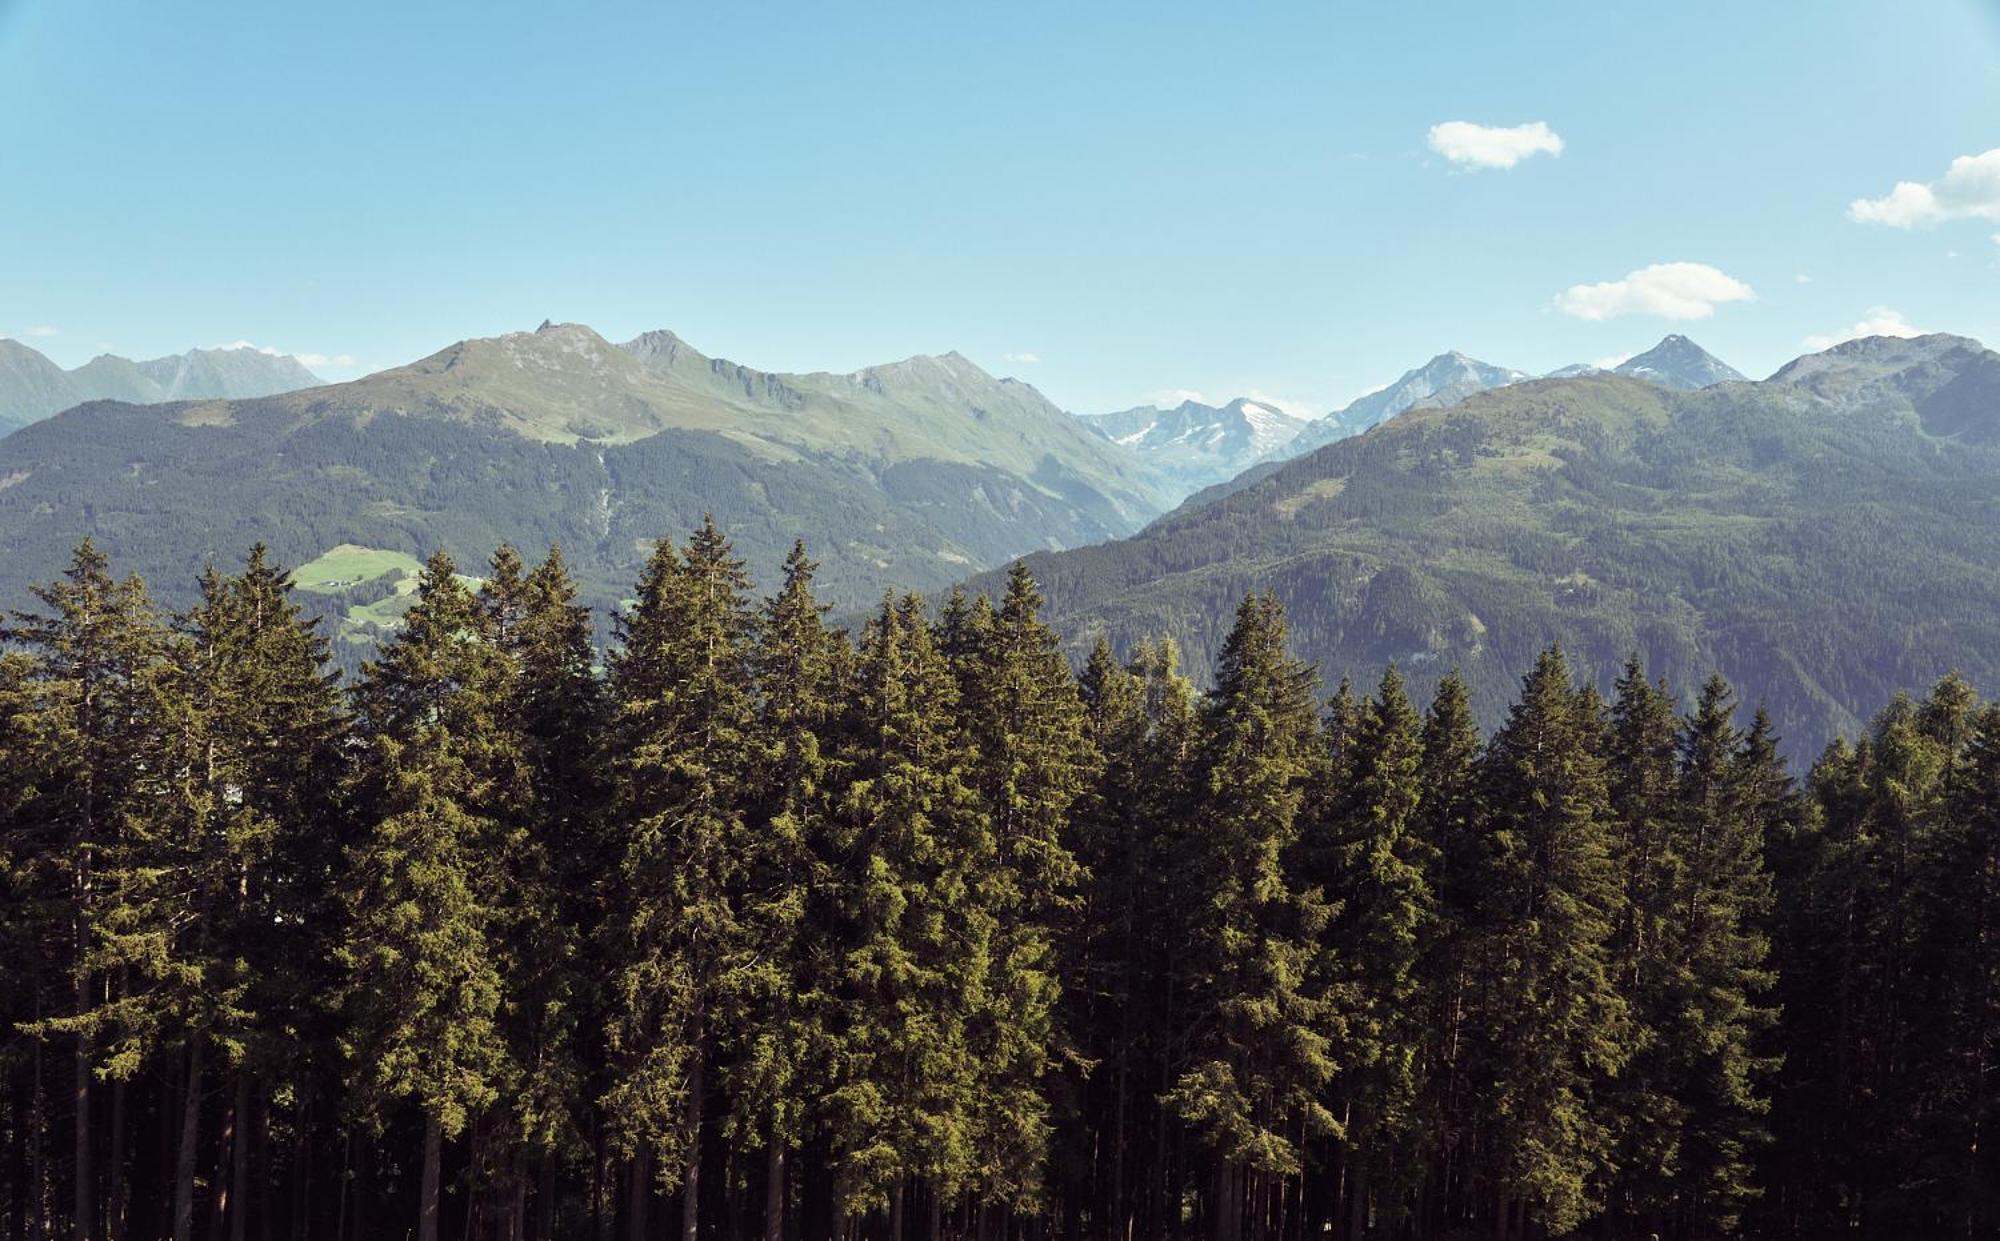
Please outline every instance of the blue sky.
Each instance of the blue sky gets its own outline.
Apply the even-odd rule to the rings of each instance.
[[[413,359],[459,338],[576,319],[616,339],[668,326],[709,352],[772,369],[838,369],[953,348],[1080,411],[1122,407],[1175,389],[1281,398],[1323,412],[1447,347],[1529,371],[1630,353],[1681,330],[1753,375],[1865,322],[1961,332],[2000,345],[2000,4],[1984,0],[1626,5],[1443,3],[1249,5],[267,4],[0,0],[0,328],[71,366],[106,348],[136,357],[242,340],[309,356],[332,379]]]

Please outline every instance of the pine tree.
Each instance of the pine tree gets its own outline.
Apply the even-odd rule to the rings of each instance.
[[[1137,1037],[1139,1121],[1150,1130],[1150,1157],[1144,1178],[1128,1178],[1144,1186],[1138,1222],[1155,1234],[1180,1232],[1190,1158],[1172,1099],[1172,1087],[1193,1065],[1198,1051],[1184,1033],[1200,998],[1194,986],[1207,913],[1190,900],[1208,858],[1197,812],[1205,785],[1200,755],[1202,729],[1195,691],[1180,669],[1178,647],[1169,639],[1137,645],[1129,669],[1140,685],[1146,730],[1135,765],[1131,811],[1138,836],[1140,882],[1135,989],[1143,1005],[1125,1017]]]
[[[339,839],[333,812],[344,713],[325,640],[290,597],[291,581],[257,546],[240,576],[203,575],[200,602],[178,620],[171,662],[161,684],[161,785],[135,880],[150,907],[139,913],[139,924],[158,931],[142,969],[154,988],[146,1000],[163,1032],[184,1057],[185,1081],[177,1142],[173,1234],[180,1241],[191,1235],[202,1087],[211,1065],[225,1070],[227,1103],[219,1136],[230,1174],[216,1194],[215,1213],[239,1237],[246,1226],[251,1183],[248,1131],[254,1082],[292,1076],[305,1052],[300,1028],[327,980],[314,966],[325,959],[332,911],[324,898],[328,854],[321,842]]]
[[[1215,1180],[1208,1206],[1212,1234],[1220,1241],[1234,1241],[1247,1218],[1256,1230],[1279,1182],[1301,1172],[1299,1137],[1338,1131],[1323,1092],[1335,1069],[1332,1047],[1341,1036],[1334,1006],[1313,986],[1320,973],[1319,951],[1330,913],[1320,892],[1298,888],[1284,863],[1299,838],[1299,812],[1315,758],[1314,672],[1287,654],[1284,612],[1275,598],[1251,596],[1242,603],[1218,664],[1216,689],[1204,712],[1201,769],[1199,871],[1189,876],[1197,886],[1183,895],[1197,910],[1187,1026],[1197,1040],[1168,1100],[1212,1155]]]
[[[1991,1136],[2000,1130],[2000,1024],[2000,706],[1989,705],[1966,713],[1960,757],[1951,778],[1949,820],[1937,853],[1938,866],[1930,912],[1935,934],[1933,1006],[1928,1010],[1933,1033],[1926,1094],[1939,1102],[1934,1147],[1944,1157],[1935,1169],[1950,1227],[1970,1237],[2000,1227],[2000,1159]]]
[[[977,1193],[987,1201],[1021,1209],[1035,1205],[1050,1128],[1043,1081],[1067,1040],[1055,1023],[1061,984],[1052,937],[1074,912],[1082,872],[1071,850],[1067,828],[1071,808],[1093,778],[1100,759],[1088,741],[1083,705],[1056,634],[1040,621],[1041,593],[1023,562],[1011,567],[1006,594],[997,611],[973,607],[972,645],[965,658],[963,716],[970,726],[976,759],[972,773],[996,847],[993,867],[979,878],[979,895],[998,928],[983,992],[988,1005],[974,1023],[972,1053],[980,1067]]]
[[[502,827],[493,817],[496,784],[506,788],[512,738],[504,723],[506,663],[485,635],[480,608],[441,552],[428,561],[402,628],[363,673],[357,697],[369,750],[361,798],[371,808],[369,829],[352,850],[347,881],[348,937],[336,954],[346,973],[349,1026],[343,1040],[365,1114],[380,1122],[392,1100],[412,1099],[424,1120],[418,1241],[437,1241],[442,1145],[511,1088],[514,1074],[497,1021],[504,1002],[494,860],[505,851]]]
[[[508,735],[494,787],[505,846],[498,870],[502,879],[494,934],[508,986],[502,1025],[511,1060],[520,1070],[519,1087],[509,1096],[511,1127],[493,1141],[502,1215],[523,1227],[531,1160],[539,1170],[536,1204],[544,1232],[550,1226],[555,1163],[580,1147],[585,1120],[578,1102],[585,1090],[583,1016],[589,998],[580,956],[590,920],[584,896],[609,862],[599,819],[604,795],[595,752],[602,707],[588,611],[575,603],[577,588],[556,548],[530,572],[511,547],[501,547],[478,594],[486,638],[501,658],[505,682],[501,722]]]
[[[1607,752],[1610,801],[1619,826],[1615,852],[1623,874],[1624,904],[1611,945],[1614,975],[1633,1015],[1632,1059],[1615,1087],[1618,1174],[1611,1191],[1611,1211],[1624,1227],[1663,1228],[1678,1189],[1673,1177],[1680,1155],[1684,1107],[1677,1097],[1670,1060],[1677,1052],[1667,1031],[1683,998],[1670,983],[1676,970],[1670,929],[1677,917],[1675,884],[1682,860],[1675,847],[1677,760],[1679,729],[1673,697],[1664,684],[1650,684],[1636,653],[1629,658],[1615,687]]]
[[[156,690],[163,636],[144,586],[137,578],[114,581],[106,557],[87,540],[77,548],[62,579],[33,591],[45,612],[20,615],[6,635],[30,657],[29,692],[16,721],[34,786],[18,820],[28,838],[11,842],[10,852],[27,860],[26,882],[40,961],[50,963],[46,1015],[24,1027],[36,1037],[71,1041],[72,1229],[79,1241],[104,1235],[93,1090],[100,1073],[113,1079],[114,1096],[135,1070],[142,1043],[130,1002],[131,962],[155,940],[139,922],[135,833],[143,830],[144,774],[156,768]],[[122,1133],[114,1123],[112,1156],[108,1162],[110,1225],[115,1229],[122,1209]],[[60,977],[66,997],[52,985]]]
[[[1776,1064],[1761,1045],[1776,1016],[1766,1000],[1772,984],[1767,927],[1772,893],[1763,853],[1764,827],[1746,794],[1740,737],[1732,722],[1732,691],[1718,675],[1709,678],[1683,731],[1675,803],[1672,851],[1678,860],[1668,934],[1669,988],[1677,997],[1658,1035],[1670,1058],[1672,1095],[1682,1117],[1673,1201],[1681,1228],[1695,1236],[1732,1232],[1758,1191],[1752,1180],[1752,1159],[1766,1137],[1767,1079]]]
[[[664,539],[640,579],[637,604],[619,623],[619,646],[611,665],[613,814],[625,841],[609,923],[614,1002],[609,1031],[614,1077],[603,1102],[622,1152],[654,1159],[661,1183],[681,1190],[683,1237],[694,1241],[699,1217],[703,1113],[723,969],[741,936],[737,909],[751,780],[747,761],[753,726],[748,578],[710,519],[691,539],[683,557]]]
[[[1137,1098],[1149,1081],[1139,1047],[1152,994],[1146,984],[1141,933],[1157,933],[1145,887],[1154,861],[1147,846],[1140,780],[1148,731],[1142,680],[1117,660],[1107,639],[1098,637],[1079,684],[1089,740],[1103,760],[1095,779],[1075,808],[1073,837],[1085,880],[1081,905],[1069,933],[1058,940],[1063,962],[1062,1023],[1091,1069],[1077,1088],[1076,1115],[1056,1125],[1059,1167],[1073,1178],[1058,1186],[1059,1193],[1101,1209],[1110,1235],[1125,1237],[1134,1212],[1128,1177],[1135,1168],[1134,1129]],[[1101,1202],[1089,1200],[1093,1187],[1101,1193]]]
[[[1481,911],[1490,856],[1480,795],[1478,763],[1481,746],[1463,678],[1454,671],[1441,681],[1423,723],[1418,781],[1422,790],[1413,827],[1426,845],[1427,875],[1435,914],[1416,966],[1423,986],[1425,1019],[1419,1054],[1420,1113],[1428,1132],[1429,1165],[1420,1197],[1419,1231],[1434,1234],[1470,1217],[1474,1206],[1467,1192],[1474,1151],[1472,1024],[1476,1019],[1475,952],[1484,930]]]
[[[1507,1235],[1518,1235],[1527,1219],[1558,1235],[1575,1228],[1599,1207],[1614,1140],[1605,1087],[1628,1059],[1631,1022],[1611,975],[1609,944],[1623,906],[1603,760],[1590,744],[1602,727],[1574,688],[1560,649],[1550,648],[1524,680],[1521,695],[1485,753],[1482,780],[1494,850],[1481,966],[1489,975],[1482,1024],[1491,1079],[1485,1101],[1497,1222]]]
[[[1354,711],[1322,832],[1327,836],[1331,866],[1319,880],[1338,903],[1327,946],[1347,1006],[1340,1095],[1346,1136],[1348,1195],[1354,1224],[1366,1228],[1372,1188],[1399,1206],[1416,1180],[1418,1063],[1424,1020],[1420,999],[1420,953],[1433,931],[1437,911],[1429,880],[1436,864],[1417,824],[1422,799],[1423,723],[1407,698],[1402,678],[1393,666],[1386,671],[1376,697]]]
[[[763,607],[752,657],[760,696],[754,734],[757,759],[753,818],[744,854],[743,932],[724,967],[731,1058],[726,1081],[732,1104],[730,1135],[743,1147],[764,1146],[765,1158],[764,1241],[784,1241],[789,1159],[808,1133],[812,1069],[828,1053],[829,976],[835,965],[825,908],[835,763],[841,639],[828,630],[812,585],[817,566],[798,542],[786,560],[782,585]]]
[[[920,1179],[934,1201],[947,1201],[970,1187],[975,1168],[979,1078],[968,1025],[978,1011],[996,926],[977,886],[996,864],[996,849],[971,778],[972,753],[959,720],[957,686],[917,596],[887,600],[863,637],[834,843],[845,862],[836,878],[842,926],[834,1084],[828,1095],[836,1192],[843,1211],[888,1211],[892,1235],[900,1236],[907,1184]]]

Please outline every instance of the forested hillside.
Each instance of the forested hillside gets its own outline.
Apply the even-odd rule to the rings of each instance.
[[[1166,496],[1143,462],[1086,430],[1024,383],[993,378],[960,356],[920,357],[851,374],[778,375],[703,356],[667,332],[616,345],[578,325],[544,325],[539,331],[461,342],[421,361],[354,381],[261,400],[135,406],[102,402],[71,410],[0,441],[0,595],[15,596],[52,571],[85,535],[180,601],[207,561],[228,558],[254,538],[297,566],[347,546],[419,560],[440,549],[474,562],[500,542],[566,548],[589,600],[602,607],[619,601],[659,530],[685,528],[710,511],[730,525],[760,581],[773,581],[793,540],[808,536],[823,550],[828,597],[863,607],[886,587],[936,589],[1028,550],[1079,545],[1131,533],[1162,509]],[[392,581],[351,583],[323,601],[357,659],[399,609],[372,606],[415,583],[399,573]]]
[[[1768,709],[1797,752],[1808,756],[1837,732],[1853,732],[1897,689],[1959,670],[1982,687],[2000,683],[2000,357],[1961,337],[1859,340],[1794,362],[1767,381],[1684,391],[1613,375],[1530,381],[1475,395],[1449,410],[1412,409],[1363,436],[1325,447],[1232,494],[1188,504],[1129,540],[1030,558],[1073,657],[1080,659],[1098,633],[1121,645],[1158,633],[1178,639],[1199,682],[1214,670],[1237,601],[1247,591],[1273,591],[1292,613],[1299,653],[1328,676],[1370,681],[1392,660],[1426,693],[1455,668],[1466,677],[1476,716],[1490,727],[1503,718],[1519,668],[1560,639],[1582,673],[1605,689],[1631,650],[1683,688],[1718,668]]]
[[[263,548],[172,616],[89,543],[9,619],[0,670],[0,1002],[0,1238],[37,1238],[720,1238],[804,1239],[1610,1237],[2000,1235],[2000,1096],[2000,713],[1956,679],[1884,704],[1866,733],[1792,772],[1769,719],[1712,676],[1689,699],[1633,661],[1603,699],[1553,645],[1523,659],[1501,726],[1482,737],[1465,681],[1446,676],[1426,702],[1392,669],[1367,693],[1325,692],[1269,594],[1241,600],[1198,694],[1168,640],[1097,646],[1075,677],[1020,565],[996,598],[889,596],[856,641],[827,629],[802,546],[760,604],[726,538],[711,523],[648,554],[602,671],[576,581],[558,554],[533,567],[504,546],[468,581],[442,553],[427,562],[403,624],[350,686],[328,671],[329,646]]]

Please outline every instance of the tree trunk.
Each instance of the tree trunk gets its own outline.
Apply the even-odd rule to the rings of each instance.
[[[249,1111],[250,1086],[248,1073],[239,1068],[236,1075],[234,1096],[231,1109],[234,1134],[230,1145],[231,1171],[229,1241],[245,1241],[250,1197],[249,1176],[249,1135],[246,1131],[251,1122]]]
[[[1365,1235],[1368,1221],[1368,1177],[1365,1163],[1358,1155],[1353,1159],[1349,1190],[1349,1236],[1357,1240]]]
[[[557,1177],[557,1157],[553,1154],[544,1154],[539,1161],[539,1176],[536,1194],[536,1226],[533,1241],[553,1241],[554,1230]]]
[[[1211,1234],[1215,1241],[1237,1241],[1241,1214],[1237,1194],[1237,1180],[1234,1167],[1224,1158],[1217,1156],[1211,1207]]]
[[[433,1113],[427,1112],[425,1119],[425,1130],[420,1193],[418,1241],[439,1241],[439,1205],[442,1133],[439,1118]]]
[[[198,1033],[192,1041],[182,1107],[178,1148],[175,1164],[174,1208],[172,1230],[173,1241],[192,1241],[194,1190],[205,1039]]]
[[[786,1196],[786,1154],[784,1142],[774,1133],[769,1142],[767,1157],[766,1191],[764,1217],[764,1241],[784,1241],[784,1232]]]
[[[124,1241],[129,1213],[129,1187],[127,1178],[128,1144],[127,1084],[123,1079],[113,1080],[111,1112],[109,1120],[111,1147],[107,1168],[108,1189],[105,1234],[108,1241]]]
[[[681,1241],[699,1241],[700,1179],[702,1157],[701,1124],[705,1083],[705,1053],[699,1034],[696,1039],[688,1091],[686,1128],[687,1150],[682,1182],[682,1204]]]
[[[648,1207],[652,1190],[651,1160],[650,1153],[642,1149],[632,1161],[629,1172],[629,1199],[627,1213],[627,1241],[646,1241]]]
[[[74,1142],[73,1224],[75,1241],[93,1241],[96,1236],[91,1109],[91,1042],[88,1034],[78,1033],[73,1060]],[[90,1006],[89,979],[81,964],[85,935],[79,919],[75,948],[79,957],[74,986],[77,1013],[87,1012]]]
[[[233,1165],[233,1152],[238,1139],[239,1116],[236,1106],[236,1093],[232,1090],[230,1105],[224,1111],[214,1176],[212,1223],[209,1235],[215,1241],[222,1241],[232,1213],[236,1210],[229,1172]],[[233,1072],[240,1081],[241,1071],[240,1067]]]
[[[33,1198],[27,1235],[31,1241],[48,1241],[52,1234],[51,1211],[53,1190],[48,1173],[47,1154],[44,1136],[49,1130],[49,1112],[42,1041],[37,1039],[32,1047],[33,1069],[33,1101],[31,1110],[32,1124],[29,1140],[29,1185]],[[40,994],[37,990],[37,1018],[40,1016]]]
[[[267,1093],[259,1093],[255,1098],[253,1134],[249,1166],[255,1171],[253,1196],[246,1188],[241,1199],[247,1216],[254,1217],[259,1225],[257,1234],[258,1241],[273,1241],[274,1222],[272,1194],[277,1175],[270,1149],[270,1101]]]

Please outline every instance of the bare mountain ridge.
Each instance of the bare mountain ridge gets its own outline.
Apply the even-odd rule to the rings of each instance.
[[[138,362],[106,352],[67,372],[38,351],[18,341],[0,337],[0,434],[90,400],[114,400],[144,404],[193,399],[258,397],[324,383],[295,358],[245,346],[191,351]]]

